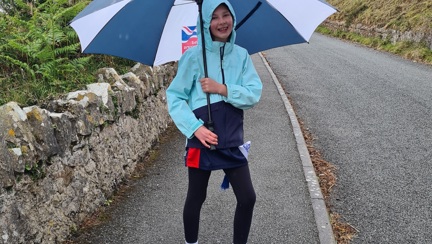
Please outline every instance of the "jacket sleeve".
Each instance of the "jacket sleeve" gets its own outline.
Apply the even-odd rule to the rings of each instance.
[[[195,135],[193,134],[200,126],[204,124],[201,120],[197,119],[188,104],[189,100],[189,95],[194,85],[195,79],[194,75],[198,73],[193,67],[197,67],[193,63],[191,52],[186,52],[179,61],[177,73],[171,84],[169,86],[166,92],[167,98],[168,111],[178,129],[188,138],[191,138]]]
[[[245,110],[251,108],[259,102],[261,96],[262,90],[262,83],[260,78],[253,64],[251,57],[246,53],[243,65],[241,83],[239,84],[226,83],[228,95],[223,99],[227,102],[231,104],[235,107]]]

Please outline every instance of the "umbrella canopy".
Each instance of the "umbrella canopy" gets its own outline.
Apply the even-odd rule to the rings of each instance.
[[[184,51],[197,43],[197,30],[198,6],[194,0],[94,0],[80,13],[72,20],[71,25],[77,33],[79,37],[83,53],[106,54],[125,58],[149,65],[160,65],[172,61],[179,60]],[[321,0],[230,0],[237,17],[237,33],[236,44],[246,48],[250,54],[277,47],[308,42],[316,28],[319,24],[336,11],[333,7]]]

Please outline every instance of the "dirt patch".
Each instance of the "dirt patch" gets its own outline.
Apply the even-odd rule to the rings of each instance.
[[[336,172],[337,168],[332,164],[324,159],[319,151],[313,146],[314,139],[313,135],[305,125],[304,122],[297,118],[298,119],[310,156],[316,174],[319,179],[319,183],[330,218],[331,223],[335,238],[338,244],[349,244],[352,239],[354,238],[358,231],[354,227],[348,223],[343,221],[341,216],[337,212],[332,211],[332,207],[330,199],[332,191],[332,188],[336,185],[337,181]]]

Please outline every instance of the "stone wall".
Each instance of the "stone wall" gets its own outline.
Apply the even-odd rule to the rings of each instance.
[[[324,25],[332,29],[336,29],[341,30],[352,32],[360,34],[364,36],[374,37],[378,37],[384,40],[390,40],[393,44],[397,42],[405,41],[417,43],[426,43],[429,48],[432,49],[432,29],[427,30],[423,31],[402,31],[390,29],[376,27],[372,26],[364,25],[360,23],[354,23],[348,26],[346,24],[344,21],[332,21],[328,20],[324,22]]]
[[[0,243],[61,243],[74,231],[84,218],[91,214],[111,197],[118,184],[131,174],[142,159],[171,121],[166,109],[165,90],[175,74],[175,64],[154,68],[138,64],[129,73],[119,76],[114,69],[101,69],[98,74],[98,82],[87,86],[86,90],[73,92],[59,100],[52,101],[43,108],[34,106],[21,108],[16,103],[12,102],[0,107]]]

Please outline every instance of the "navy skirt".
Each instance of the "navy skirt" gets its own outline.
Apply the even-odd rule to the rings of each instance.
[[[207,148],[188,148],[187,146],[185,154],[185,166],[194,168],[198,168],[204,170],[218,170],[222,169],[233,168],[243,166],[248,164],[247,158],[243,154],[238,147],[229,148],[221,149],[211,150]]]

